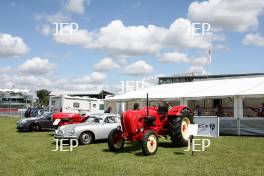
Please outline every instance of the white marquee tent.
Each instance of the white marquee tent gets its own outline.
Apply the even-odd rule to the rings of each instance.
[[[130,92],[120,95],[113,97],[111,97],[107,100],[118,101],[127,101],[133,99],[145,99],[148,92],[150,99],[163,99],[186,98],[197,98],[214,97],[237,96],[264,96],[264,77],[249,77],[245,78],[239,78],[227,79],[211,80],[181,83],[165,84],[151,87],[136,91]]]
[[[220,118],[220,133],[222,130],[222,134],[233,134],[260,135],[264,135],[264,118],[258,117],[243,117],[243,98],[264,98],[264,79],[263,75],[258,77],[250,77],[236,78],[220,79],[200,81],[189,82],[158,85],[140,90],[126,93],[124,94],[112,97],[110,97],[105,101],[112,102],[117,102],[121,103],[121,108],[123,112],[125,109],[124,101],[125,102],[136,100],[142,101],[140,100],[146,99],[146,94],[148,93],[150,99],[176,100],[180,100],[180,104],[187,105],[188,100],[204,99],[209,98],[219,98],[232,97],[234,101],[233,102],[233,112],[234,118],[226,117],[228,118]]]

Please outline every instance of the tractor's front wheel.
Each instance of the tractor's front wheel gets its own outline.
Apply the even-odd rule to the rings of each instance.
[[[169,120],[169,132],[170,138],[173,144],[178,147],[186,147],[188,144],[189,135],[188,134],[188,126],[189,124],[193,124],[193,119],[192,115],[189,110],[190,109],[183,109],[182,114],[180,117],[171,117]]]
[[[117,152],[123,149],[124,143],[124,139],[122,135],[122,131],[116,128],[110,131],[112,132],[109,133],[108,140],[108,146],[110,150],[110,151]]]
[[[142,146],[143,154],[147,156],[152,155],[153,155],[157,152],[158,146],[158,139],[154,131],[150,130],[151,131],[147,131],[144,135],[143,141],[142,142]]]

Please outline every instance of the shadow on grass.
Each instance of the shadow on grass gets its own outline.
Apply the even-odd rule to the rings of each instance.
[[[187,155],[185,153],[181,152],[174,152],[175,155]]]
[[[40,131],[36,131],[22,130],[18,130],[17,128],[16,132],[23,134],[24,133],[33,133],[31,134],[36,133],[40,133],[49,132],[53,132],[51,133],[53,136],[54,132],[53,134],[54,130],[52,129],[41,129]]]
[[[103,143],[106,143],[108,141],[105,139],[101,140],[97,140],[90,144],[84,145],[78,144],[78,147],[80,147],[92,145]],[[59,145],[60,143],[70,145],[70,140],[69,139],[65,139],[62,141],[58,141],[58,143]],[[56,145],[57,143],[54,139],[53,143],[52,141],[51,144]],[[73,145],[77,144],[74,142],[76,141],[71,141],[73,142]]]
[[[174,148],[179,149],[184,148],[186,147],[179,147],[175,146],[172,142],[159,142],[159,147],[166,148]]]
[[[124,147],[121,151],[117,152],[113,152],[109,150],[109,148],[101,150],[104,152],[109,152],[117,154],[128,153],[132,153],[141,149],[140,144],[137,142],[133,142],[129,143],[125,143]]]
[[[143,155],[141,146],[140,142],[128,142],[130,143],[125,143],[124,147],[121,151],[117,152],[113,152],[111,151],[107,148],[102,150],[104,152],[109,152],[117,154],[128,153],[132,153],[137,152],[133,155],[138,156],[146,156],[144,155]],[[185,148],[183,147],[176,147],[170,142],[159,142],[159,146],[157,147],[166,148],[174,148],[178,149],[181,148]],[[175,155],[186,155],[185,153],[181,152],[174,152]]]

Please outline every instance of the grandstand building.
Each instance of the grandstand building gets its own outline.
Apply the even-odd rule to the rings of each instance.
[[[31,95],[29,95],[29,91],[28,90],[12,89],[0,89],[0,112],[17,112],[21,109],[25,109],[33,103],[33,96]]]

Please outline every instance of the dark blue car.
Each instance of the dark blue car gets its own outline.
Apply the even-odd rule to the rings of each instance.
[[[51,112],[47,112],[42,115],[36,116],[37,117],[24,118],[18,121],[16,125],[18,127],[16,127],[18,131],[34,131],[49,130],[53,128],[53,123],[52,114]]]

